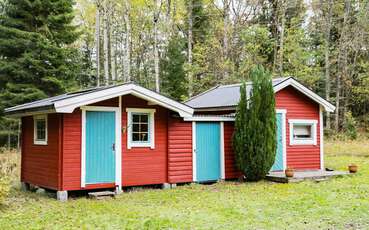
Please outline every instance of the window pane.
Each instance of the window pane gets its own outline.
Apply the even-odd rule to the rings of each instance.
[[[293,130],[293,134],[294,138],[304,138],[302,139],[312,138],[311,129],[312,126],[310,125],[294,125]]]
[[[141,141],[148,141],[148,134],[146,133],[141,133],[140,136]]]
[[[148,121],[148,115],[144,114],[142,114],[141,117],[141,122],[143,123],[147,123]]]
[[[140,131],[139,128],[140,125],[138,124],[133,124],[132,128],[133,132],[139,132]]]
[[[139,137],[139,133],[133,133],[132,136],[132,141],[140,141]]]
[[[135,124],[137,121],[137,124],[140,120],[140,115],[136,114],[133,114],[132,116],[132,120]]]
[[[148,132],[148,124],[140,124],[140,131],[143,132]]]
[[[46,138],[46,123],[45,119],[37,119],[36,122],[36,140],[45,140]]]

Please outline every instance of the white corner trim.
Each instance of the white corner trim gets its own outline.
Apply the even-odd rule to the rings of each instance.
[[[86,176],[86,110],[82,109],[82,118],[81,122],[82,122],[81,144],[81,188],[84,188],[86,184],[85,182]]]
[[[324,138],[323,115],[323,109],[321,105],[319,108],[319,116],[320,140],[320,166],[321,170],[324,170],[325,166],[324,165]]]
[[[313,119],[290,119],[288,120],[290,132],[290,145],[317,145],[317,125],[318,121]],[[299,140],[294,139],[293,134],[293,128],[294,124],[302,124],[311,125],[312,127],[312,138],[310,139],[297,139]]]
[[[115,182],[116,185],[121,186],[121,170],[118,171],[118,169],[121,169],[121,131],[120,133],[121,127],[121,112],[120,107],[93,106],[81,106],[82,116],[82,123],[81,146],[81,186],[82,188],[86,187],[86,111],[111,111],[115,112],[115,142],[116,146],[115,151],[116,158],[115,159],[116,163]]]
[[[285,114],[287,113],[287,110],[285,109],[276,109],[276,113],[280,113]]]
[[[235,117],[216,116],[193,116],[191,117],[184,117],[184,121],[234,121],[235,119]]]
[[[32,128],[34,129],[33,136],[33,144],[36,145],[47,145],[48,143],[48,114],[44,114],[40,115],[34,115],[33,118],[34,123],[33,124],[34,127]],[[44,119],[45,121],[45,140],[37,140],[37,128],[36,121],[39,119]]]
[[[225,157],[224,140],[224,121],[220,122],[220,157],[221,179],[225,179]]]
[[[196,123],[194,120],[192,123],[192,161],[193,181],[196,182],[197,180],[196,157]]]
[[[193,115],[194,109],[186,105],[171,99],[153,91],[147,89],[143,87],[132,84],[126,84],[118,86],[109,88],[95,92],[89,93],[84,94],[61,100],[54,103],[55,111],[59,113],[72,113],[75,108],[90,104],[120,96],[131,94],[145,100],[152,102],[169,109],[179,113],[183,117],[189,117]]]
[[[335,110],[335,106],[321,97],[317,94],[294,79],[292,78],[290,78],[286,80],[275,86],[274,87],[274,91],[275,93],[290,85],[297,89],[299,91],[304,94],[310,98],[314,101],[323,106],[325,110],[329,112],[333,112]]]
[[[116,114],[117,123],[116,128],[117,139],[116,142],[116,179],[115,183],[117,187],[118,185],[118,191],[122,191],[122,130],[122,96],[119,96],[119,110]]]
[[[156,109],[135,108],[126,108],[127,116],[127,149],[131,149],[133,147],[150,147],[151,149],[155,149],[155,115]],[[148,143],[136,143],[132,141],[132,113],[148,113],[149,115],[149,126],[150,124],[149,135],[150,139]]]

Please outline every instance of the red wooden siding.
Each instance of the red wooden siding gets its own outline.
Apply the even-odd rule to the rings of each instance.
[[[224,122],[224,149],[225,169],[225,178],[227,179],[231,179],[238,178],[241,174],[237,169],[235,163],[235,156],[233,150],[232,143],[232,139],[234,128],[234,122]]]
[[[132,147],[131,149],[127,149],[127,132],[124,132],[122,136],[122,180],[123,186],[128,186],[152,184],[158,184],[167,182],[167,141],[168,119],[169,111],[163,107],[157,106],[149,106],[146,101],[130,95],[122,97],[122,124],[123,130],[127,130],[127,115],[126,108],[156,108],[155,117],[155,148],[151,149],[148,147]]]
[[[60,122],[61,116],[56,114],[48,114],[48,141],[47,145],[33,145],[34,135],[34,122],[32,116],[22,117],[22,146],[21,177],[21,181],[42,187],[56,190],[59,186],[59,147],[60,141],[59,136]]]
[[[63,114],[63,147],[62,160],[63,164],[62,183],[63,190],[78,190],[82,188],[80,187],[81,181],[81,120],[81,110],[77,109],[71,114]]]
[[[301,93],[293,88],[290,86],[280,91],[276,95],[276,109],[287,109],[286,120],[286,130],[287,162],[287,166],[296,169],[320,169],[320,136],[319,105],[306,96]],[[290,145],[289,125],[288,120],[291,119],[314,119],[318,121],[316,133],[317,133],[317,145]]]
[[[171,183],[177,183],[192,182],[193,178],[192,165],[192,122],[186,122],[181,119],[183,118],[170,118],[168,130],[168,181]]]

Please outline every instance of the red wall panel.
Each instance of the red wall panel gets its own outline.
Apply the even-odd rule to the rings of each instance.
[[[60,142],[59,135],[61,115],[55,114],[48,114],[48,141],[47,145],[33,145],[34,133],[34,122],[32,116],[22,117],[22,149],[21,172],[21,181],[33,184],[42,187],[57,190],[59,186],[59,155],[60,151],[59,146]]]
[[[145,185],[150,184],[159,184],[167,182],[167,153],[168,119],[169,111],[163,107],[148,105],[146,101],[130,95],[122,96],[122,124],[123,130],[127,130],[127,115],[126,108],[156,108],[155,116],[155,148],[153,149],[146,147],[132,147],[131,149],[127,149],[127,132],[122,133],[122,180],[123,186]]]
[[[287,162],[287,166],[296,169],[320,169],[320,131],[319,110],[319,105],[303,94],[293,88],[290,86],[280,91],[276,95],[276,109],[287,109],[286,120],[286,132]],[[317,133],[317,145],[290,145],[289,125],[288,120],[291,119],[313,119],[318,121],[316,133]]]
[[[234,122],[224,122],[224,149],[225,169],[225,178],[228,179],[232,179],[237,178],[242,175],[240,171],[236,168],[235,160],[235,156],[233,151],[232,140],[233,133],[234,129]]]
[[[168,181],[171,183],[177,183],[192,182],[193,178],[192,171],[192,122],[186,122],[181,118],[170,118],[168,130]]]

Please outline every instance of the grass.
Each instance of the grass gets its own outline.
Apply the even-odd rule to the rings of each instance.
[[[134,229],[285,229],[369,229],[369,139],[349,142],[331,141],[326,141],[326,166],[338,169],[346,169],[348,164],[352,162],[356,163],[360,166],[358,174],[334,179],[318,183],[309,181],[295,184],[278,184],[264,181],[256,183],[247,183],[225,182],[209,185],[201,185],[195,184],[180,186],[173,190],[143,189],[119,195],[116,199],[95,201],[81,197],[62,203],[44,194],[20,191],[18,187],[13,188],[10,196],[0,208],[0,229],[113,229],[117,228]],[[7,157],[15,157],[9,153]]]

